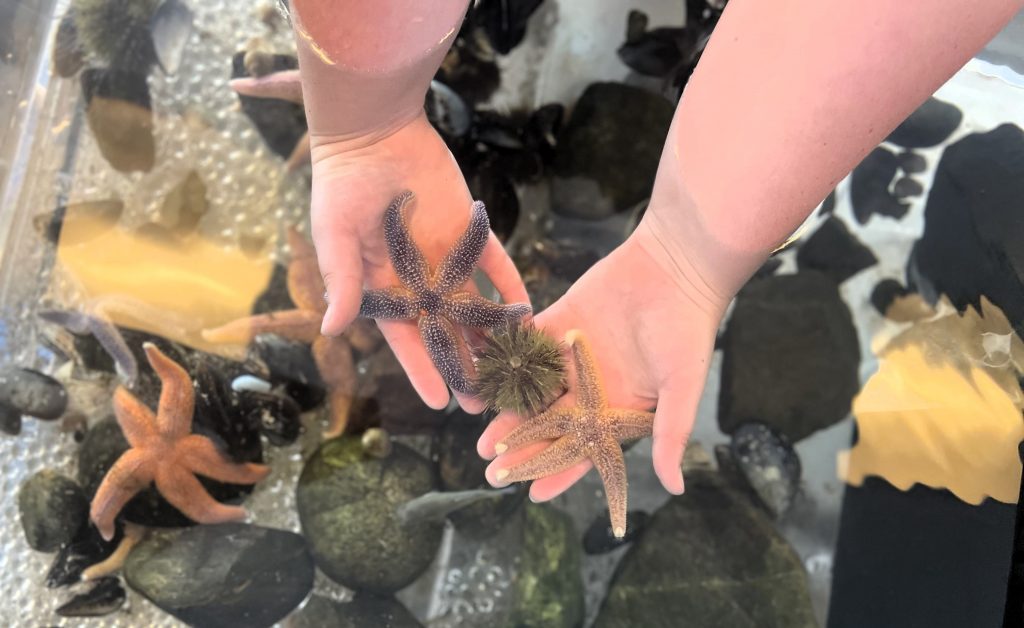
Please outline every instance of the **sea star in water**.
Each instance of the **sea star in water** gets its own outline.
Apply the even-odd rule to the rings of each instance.
[[[233,462],[205,436],[191,433],[195,391],[188,373],[151,343],[145,343],[143,347],[150,364],[161,380],[162,388],[156,415],[122,386],[114,394],[114,408],[117,420],[130,446],[107,472],[91,503],[90,517],[106,540],[113,538],[115,518],[126,503],[152,482],[166,500],[189,518],[200,523],[217,523],[245,518],[247,512],[239,506],[229,506],[216,501],[198,481],[196,474],[232,484],[253,484],[264,479],[271,469],[262,464]]]
[[[360,307],[360,316],[377,319],[398,320],[418,319],[420,333],[426,348],[446,384],[458,392],[472,394],[475,388],[467,371],[472,365],[457,326],[489,328],[517,320],[531,312],[529,304],[499,305],[462,288],[470,278],[488,240],[490,233],[488,217],[483,203],[479,201],[473,203],[468,227],[433,272],[411,237],[407,220],[407,206],[413,198],[412,192],[405,191],[391,201],[384,214],[384,234],[390,259],[402,285],[364,291]]]
[[[341,435],[346,428],[356,389],[357,381],[351,342],[346,336],[327,337],[321,334],[320,329],[326,306],[323,296],[324,286],[313,246],[294,229],[289,229],[288,239],[292,254],[288,267],[287,283],[289,295],[298,308],[241,318],[214,329],[204,330],[201,336],[209,342],[246,344],[259,334],[272,333],[294,340],[311,344],[313,356],[328,393],[330,408],[330,422],[323,435],[328,439]]]
[[[590,459],[599,473],[604,485],[613,532],[619,539],[625,535],[627,508],[627,478],[621,443],[652,435],[654,414],[638,410],[609,408],[596,365],[588,343],[579,330],[566,333],[565,342],[570,345],[576,373],[576,406],[552,408],[520,425],[494,447],[498,454],[538,441],[555,439],[550,445],[535,456],[511,468],[498,470],[495,475],[497,481],[507,483],[526,481],[548,476],[569,468],[585,459]]]

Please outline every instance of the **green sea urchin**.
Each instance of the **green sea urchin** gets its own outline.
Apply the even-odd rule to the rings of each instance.
[[[483,346],[476,350],[477,388],[478,396],[494,410],[508,410],[525,417],[531,417],[543,410],[565,390],[566,362],[559,343],[529,323],[523,324],[516,322],[497,329],[485,339]]]

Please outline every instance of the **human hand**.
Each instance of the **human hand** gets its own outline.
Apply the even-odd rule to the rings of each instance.
[[[358,315],[363,288],[383,288],[400,283],[390,262],[383,236],[383,214],[390,201],[406,188],[416,194],[408,224],[415,240],[430,265],[435,268],[468,225],[472,199],[460,169],[441,138],[421,113],[414,118],[362,136],[328,140],[315,137],[310,141],[313,173],[311,213],[312,235],[329,302],[321,330],[325,335],[339,335]],[[423,401],[435,410],[445,407],[449,399],[448,389],[426,351],[415,321],[378,321],[381,330]],[[496,236],[491,233],[478,264],[507,303],[527,303],[529,299],[518,272]],[[246,95],[296,99],[299,74],[282,72],[258,79],[233,80],[231,87]],[[480,412],[485,404],[472,397],[456,392],[458,401],[467,412]],[[476,292],[470,281],[464,289]]]
[[[657,405],[653,438],[654,470],[667,490],[678,495],[683,491],[681,460],[706,377],[718,325],[729,301],[698,276],[686,262],[672,257],[651,221],[644,221],[624,244],[588,271],[560,300],[534,318],[535,324],[551,336],[560,340],[569,329],[580,329],[589,339],[610,406],[645,410]],[[536,455],[550,443],[542,442],[509,451],[495,458],[495,446],[523,419],[507,412],[498,415],[478,441],[478,454],[493,461],[485,471],[489,483],[500,487],[496,474]],[[586,460],[562,472],[533,481],[529,496],[535,501],[546,501],[565,491],[588,471],[592,464]],[[575,375],[569,372],[570,391],[554,404],[558,406],[573,406]]]

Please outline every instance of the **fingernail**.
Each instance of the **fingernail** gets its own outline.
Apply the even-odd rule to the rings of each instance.
[[[495,477],[496,481],[499,482],[503,481],[509,474],[509,470],[505,469],[500,469],[496,472]]]
[[[494,448],[496,454],[499,455],[503,453],[508,450],[507,446],[503,443],[497,443]]]

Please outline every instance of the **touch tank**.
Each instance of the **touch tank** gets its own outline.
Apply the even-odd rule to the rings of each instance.
[[[1021,16],[863,161],[739,294],[723,324],[686,460],[688,493],[669,499],[653,477],[647,442],[628,447],[629,532],[622,541],[612,536],[600,480],[594,472],[549,505],[532,504],[521,489],[487,489],[474,445],[486,419],[423,406],[372,325],[359,325],[333,344],[230,328],[232,321],[312,310],[307,214],[310,174],[303,158],[304,117],[297,103],[236,96],[228,79],[296,67],[286,6],[230,0],[0,0],[0,87],[2,200],[0,454],[5,472],[0,616],[6,625],[123,626],[904,626],[1010,625],[1022,612],[1015,524],[1021,473],[1021,228],[1024,60]],[[643,213],[672,109],[725,2],[645,0],[628,3],[478,1],[430,90],[427,107],[520,270],[538,310],[553,301],[583,272],[625,238]],[[94,494],[121,499],[100,485],[129,446],[114,410],[143,432],[162,420],[193,440],[159,460],[184,484],[198,471],[212,501],[147,488],[95,527],[86,522]],[[240,503],[250,516],[242,523],[194,526],[189,519],[208,517]]]

